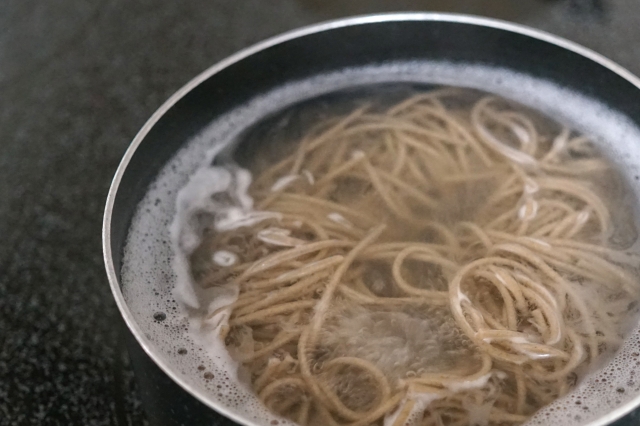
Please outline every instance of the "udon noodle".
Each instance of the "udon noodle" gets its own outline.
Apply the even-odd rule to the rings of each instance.
[[[240,362],[255,392],[269,409],[302,425],[510,425],[522,423],[541,407],[566,394],[602,353],[615,351],[635,310],[640,290],[635,276],[638,258],[628,249],[636,237],[617,230],[616,218],[624,208],[615,201],[623,183],[587,138],[563,126],[542,124],[540,116],[490,95],[462,103],[456,89],[440,89],[407,97],[387,108],[363,103],[345,115],[324,119],[295,143],[295,150],[274,163],[260,166],[248,191],[263,219],[227,230],[208,229],[201,245],[190,257],[194,277],[202,288],[231,282],[238,290],[237,301],[215,313],[229,319],[221,333],[231,354]]]

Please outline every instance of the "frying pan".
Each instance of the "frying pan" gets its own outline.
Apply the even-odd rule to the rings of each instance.
[[[103,247],[105,264],[113,295],[127,327],[127,343],[135,373],[150,422],[155,425],[233,424],[228,418],[245,425],[255,424],[214,399],[185,379],[177,367],[166,360],[146,334],[129,308],[122,293],[121,270],[128,231],[137,206],[161,169],[183,145],[213,121],[263,95],[293,82],[310,81],[317,77],[351,69],[384,67],[394,63],[443,62],[507,70],[552,84],[591,99],[625,117],[634,125],[640,126],[640,80],[615,63],[587,49],[552,35],[521,26],[491,19],[460,15],[432,13],[404,13],[356,17],[319,24],[283,34],[241,51],[206,70],[182,87],[157,110],[135,137],[116,171],[106,203],[103,226]],[[590,426],[610,424],[640,405],[640,391],[619,403],[615,409],[589,422]]]

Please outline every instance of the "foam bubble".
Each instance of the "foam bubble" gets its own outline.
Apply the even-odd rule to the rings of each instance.
[[[593,137],[603,150],[637,186],[640,174],[640,131],[628,118],[592,100],[551,83],[503,69],[438,62],[420,63],[403,62],[343,71],[289,84],[258,98],[214,121],[184,147],[165,165],[141,202],[133,219],[125,249],[122,271],[123,291],[127,303],[149,346],[166,361],[170,368],[198,393],[249,422],[267,425],[276,420],[280,425],[292,424],[268,413],[237,373],[237,365],[232,361],[216,331],[229,313],[215,312],[235,297],[234,289],[224,286],[194,292],[186,263],[175,268],[176,257],[169,228],[172,220],[192,207],[193,200],[180,199],[176,205],[177,192],[194,179],[201,179],[207,183],[199,189],[213,191],[216,186],[235,180],[237,188],[247,184],[246,176],[204,172],[218,151],[235,141],[242,131],[256,123],[263,117],[303,100],[356,85],[398,82],[452,85],[488,91],[536,109]],[[640,394],[640,328],[636,327],[619,352],[602,370],[585,378],[572,393],[538,412],[527,424],[536,426],[546,424],[584,425],[625,404]],[[190,229],[179,238],[185,250],[199,243],[198,229]],[[199,310],[207,320],[196,323],[187,316],[183,304]],[[238,196],[238,205],[247,207],[251,200]],[[165,313],[165,320],[159,321],[154,317],[157,312]],[[177,293],[181,303],[176,302],[175,287],[184,291]],[[633,187],[636,199],[640,199],[639,188]]]
[[[238,260],[238,256],[234,253],[224,250],[218,250],[213,255],[213,262],[220,266],[224,266],[226,267],[234,265]]]

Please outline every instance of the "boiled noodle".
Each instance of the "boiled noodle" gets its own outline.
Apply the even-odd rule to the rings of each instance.
[[[227,288],[229,302],[207,313],[206,320],[218,324],[217,330],[261,401],[272,411],[303,425],[520,425],[542,407],[569,392],[600,356],[617,350],[637,311],[639,257],[629,248],[636,238],[612,218],[629,217],[617,196],[625,187],[614,169],[585,136],[502,99],[463,89],[442,88],[409,96],[389,106],[365,101],[347,113],[326,117],[280,151],[275,161],[257,151],[250,172],[231,162],[210,168],[220,186],[203,210],[211,219],[202,228],[174,229],[174,236],[189,255],[191,271],[199,289]],[[178,199],[178,216],[194,213],[180,208],[189,204]],[[184,298],[197,307],[198,291]]]

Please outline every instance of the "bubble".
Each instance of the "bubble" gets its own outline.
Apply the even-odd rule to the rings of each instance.
[[[160,322],[165,320],[166,318],[166,314],[163,312],[157,312],[153,314],[153,316],[154,320]]]

